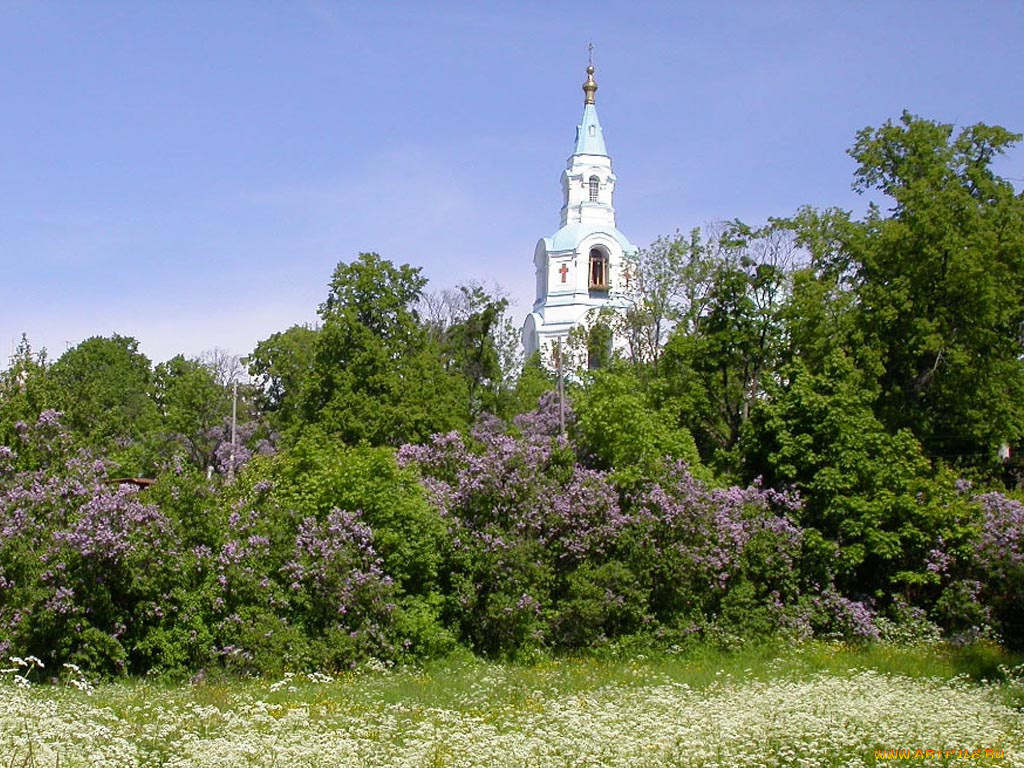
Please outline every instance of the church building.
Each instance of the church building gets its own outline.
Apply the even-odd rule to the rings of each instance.
[[[542,238],[535,248],[536,299],[522,329],[522,338],[527,356],[539,351],[546,364],[552,362],[555,343],[564,343],[573,328],[589,329],[603,308],[622,309],[628,305],[629,283],[637,249],[616,227],[613,194],[616,179],[606,147],[596,108],[595,97],[597,85],[592,64],[587,67],[583,116],[577,128],[573,151],[562,174],[563,205],[561,211],[561,227],[550,237]],[[618,340],[608,338],[606,343],[615,345]]]

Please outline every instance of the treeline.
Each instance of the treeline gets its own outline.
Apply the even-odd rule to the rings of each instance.
[[[478,286],[430,294],[419,269],[366,254],[335,269],[315,327],[292,327],[263,340],[243,362],[218,353],[152,365],[130,337],[90,338],[52,362],[24,341],[0,381],[0,652],[71,662],[112,673],[199,669],[219,664],[246,671],[341,667],[364,657],[395,658],[441,654],[461,645],[492,656],[590,648],[618,642],[682,646],[696,638],[727,645],[775,636],[862,639],[992,638],[1024,646],[1024,506],[1015,497],[1018,451],[1024,449],[1024,200],[991,166],[1020,136],[982,124],[960,130],[905,114],[899,121],[857,134],[855,186],[873,199],[865,216],[810,208],[754,228],[736,220],[659,241],[641,253],[629,283],[630,310],[596,318],[562,349],[567,403],[557,403],[551,361],[520,359],[517,328],[504,298]]]

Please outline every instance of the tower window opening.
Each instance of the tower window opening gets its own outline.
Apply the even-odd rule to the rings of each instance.
[[[608,290],[608,257],[602,250],[595,248],[590,251],[589,259],[590,265],[589,276],[590,274],[590,289],[595,290]]]
[[[597,176],[591,176],[589,179],[589,202],[597,202],[599,193],[599,180]]]

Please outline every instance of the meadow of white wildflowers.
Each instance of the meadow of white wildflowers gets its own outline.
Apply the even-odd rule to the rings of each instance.
[[[876,757],[876,750],[911,750],[917,763],[1024,766],[1024,712],[1006,706],[997,687],[958,680],[919,679],[864,670],[764,680],[723,675],[699,689],[669,679],[607,683],[575,690],[555,683],[531,691],[515,687],[502,667],[481,665],[479,678],[444,700],[403,692],[402,686],[374,689],[374,675],[335,680],[323,675],[293,677],[274,683],[252,681],[220,686],[163,686],[142,682],[76,687],[17,683],[10,675],[0,685],[0,766],[224,766],[451,766],[456,767],[545,766],[862,766],[894,761]]]

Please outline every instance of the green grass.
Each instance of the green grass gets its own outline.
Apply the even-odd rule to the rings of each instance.
[[[676,653],[642,653],[539,659],[529,664],[493,663],[462,655],[410,668],[356,670],[329,680],[297,675],[278,681],[210,676],[196,685],[152,678],[99,685],[90,695],[67,687],[0,683],[0,766],[163,765],[452,766],[613,766],[822,765],[874,765],[874,748],[996,748],[1004,750],[1004,759],[971,761],[971,765],[1024,765],[1024,676],[1003,678],[1023,661],[993,645],[896,647],[881,645],[856,647],[811,643],[792,648],[759,647],[729,652],[698,646]],[[954,759],[928,764],[963,764]]]
[[[383,670],[360,669],[339,675],[330,686],[311,682],[296,674],[290,685],[263,697],[270,702],[293,701],[308,695],[310,705],[320,706],[329,698],[333,705],[361,709],[412,702],[421,707],[450,709],[518,706],[540,694],[570,696],[612,686],[635,688],[666,684],[686,685],[697,691],[729,680],[740,684],[746,681],[807,680],[822,674],[841,676],[857,671],[870,671],[914,679],[951,680],[964,677],[976,683],[1004,683],[1004,671],[1024,664],[1024,655],[1011,653],[994,644],[897,646],[880,644],[857,646],[811,642],[783,650],[766,644],[728,651],[701,645],[679,653],[636,653],[629,657],[588,655],[540,658],[530,663],[500,663],[483,660],[466,653],[414,666]],[[224,710],[231,707],[234,695],[250,689],[265,690],[265,681],[213,675],[193,686],[172,680],[138,679],[101,687],[96,698],[101,702],[109,694],[108,706],[136,706],[155,697],[187,700]],[[1008,703],[1024,706],[1024,699],[1017,701],[1015,686],[998,686],[1007,696]]]

